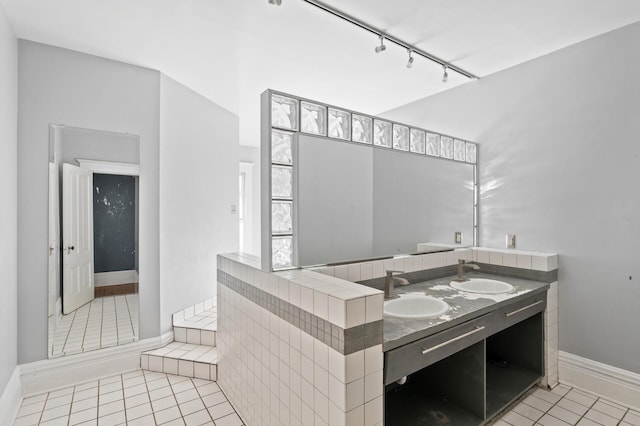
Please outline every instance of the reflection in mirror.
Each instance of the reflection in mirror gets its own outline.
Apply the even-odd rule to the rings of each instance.
[[[50,125],[49,183],[49,253],[48,304],[49,326],[48,356],[52,358],[129,343],[138,340],[138,273],[139,137],[133,135],[77,128],[59,125]]]
[[[416,252],[418,244],[426,242],[452,246],[456,232],[462,232],[464,245],[472,245],[474,200],[473,196],[474,166],[468,163],[451,161],[313,136],[298,134],[297,139],[298,261],[300,265],[314,265],[388,256]]]

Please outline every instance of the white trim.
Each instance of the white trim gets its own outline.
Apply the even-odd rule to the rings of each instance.
[[[22,385],[22,395],[27,396],[69,386],[88,381],[140,368],[140,357],[141,353],[161,347],[173,341],[173,332],[169,331],[161,336],[146,339],[120,346],[52,359],[38,361],[26,364],[20,365],[20,369]]]
[[[636,410],[640,410],[640,374],[615,367],[565,352],[559,350],[558,370],[560,383],[579,388],[609,400],[614,401]]]
[[[112,285],[135,283],[138,283],[138,272],[134,270],[124,270],[122,271],[118,271],[95,273],[94,276],[94,283],[96,287]]]
[[[75,159],[81,167],[87,169],[95,173],[120,175],[139,176],[139,164],[112,162],[88,159]]]
[[[7,425],[12,425],[20,407],[22,399],[22,390],[20,372],[19,366],[16,366],[0,397],[0,424]]]

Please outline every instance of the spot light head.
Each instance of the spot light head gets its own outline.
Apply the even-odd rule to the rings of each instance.
[[[407,68],[412,68],[414,60],[414,56],[413,58],[412,53],[413,51],[410,49],[408,49],[408,54],[409,56],[408,61],[406,65]]]
[[[379,38],[380,42],[380,45],[375,48],[375,52],[378,53],[380,53],[386,50],[386,46],[384,43],[384,36],[380,36]]]
[[[448,81],[448,77],[447,66],[445,65],[443,65],[443,73],[442,82],[445,83]]]
[[[268,0],[268,3],[273,5],[280,6],[282,2],[282,0]]]

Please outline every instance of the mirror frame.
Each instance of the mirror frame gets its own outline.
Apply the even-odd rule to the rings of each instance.
[[[473,165],[473,247],[478,245],[479,207],[479,184],[478,167],[479,145],[463,139],[371,115],[269,89],[261,94],[261,260],[262,270],[267,272],[298,269],[297,222],[296,200],[297,190],[295,155],[298,133],[307,134],[315,137],[367,146],[373,149],[393,150],[420,156]],[[339,138],[328,136],[329,119],[328,114],[329,108],[344,112],[351,118],[354,114],[371,119],[371,142],[365,143],[353,140],[352,120],[349,124],[349,138]],[[393,131],[391,131],[391,147],[374,145],[374,124],[376,120],[388,123],[392,129],[397,126],[407,128],[409,136],[414,129],[425,132],[424,152],[410,152],[410,139],[407,140],[408,146],[404,149],[395,147],[393,141]],[[301,102],[316,105],[325,112],[323,127],[318,133],[301,131]],[[292,112],[296,119],[296,124],[290,127],[274,125],[272,121],[272,104],[274,96],[287,99],[296,108]],[[273,233],[273,202],[283,202],[292,203],[292,224],[290,232]],[[285,163],[274,161],[272,147],[273,130],[291,135],[291,161]],[[274,197],[272,182],[273,171],[286,169],[291,177],[291,191],[289,195]],[[451,140],[451,157],[443,157],[441,148],[438,156],[427,154],[427,134],[437,135],[440,140],[444,137]],[[274,264],[273,247],[273,240],[285,240],[290,246],[290,261],[283,264]],[[455,158],[453,149],[454,145],[463,146],[462,158]]]

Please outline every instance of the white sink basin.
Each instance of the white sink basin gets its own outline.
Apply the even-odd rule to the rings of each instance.
[[[445,302],[439,299],[420,293],[401,294],[399,298],[384,302],[384,314],[395,317],[402,318],[422,319],[427,318],[434,318],[446,313],[449,309],[449,305]]]
[[[489,294],[502,294],[511,292],[514,288],[511,284],[497,280],[480,278],[472,278],[468,281],[461,282],[455,281],[451,281],[450,286],[458,290],[472,293]]]

